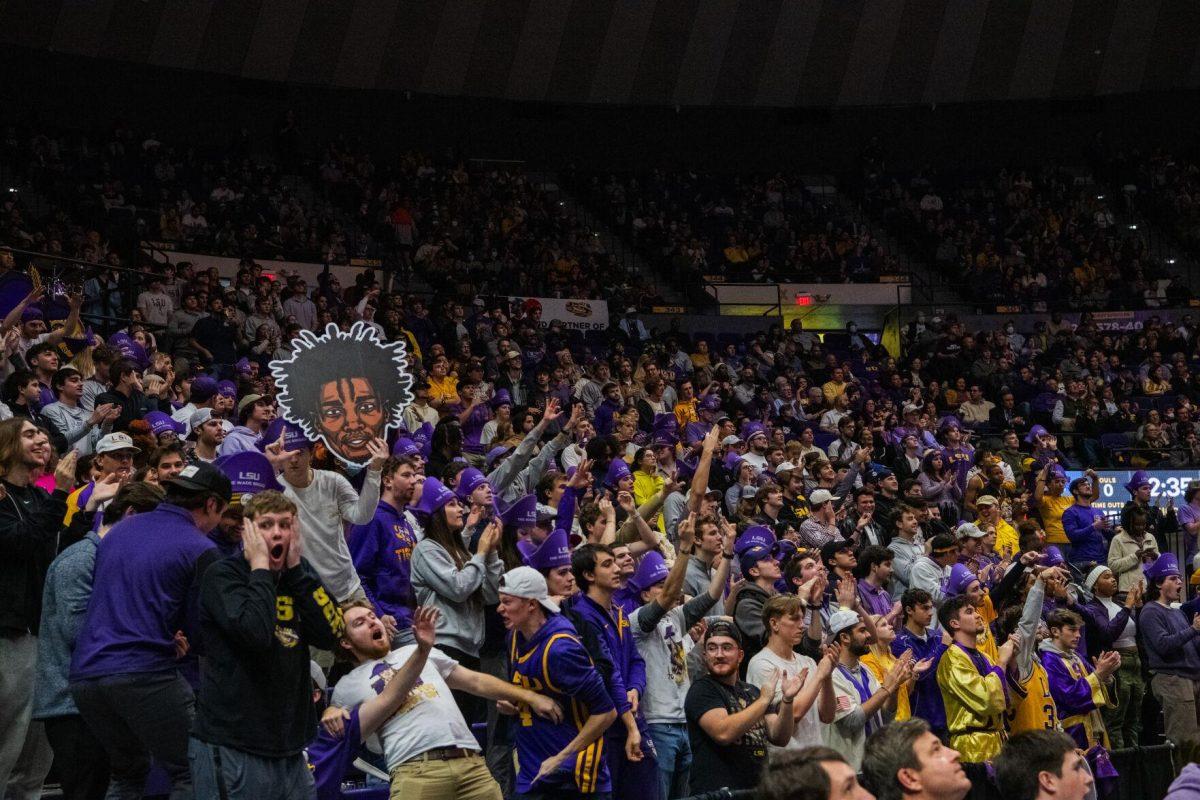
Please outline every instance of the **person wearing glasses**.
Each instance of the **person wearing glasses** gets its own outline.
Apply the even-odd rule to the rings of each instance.
[[[720,619],[710,623],[703,639],[703,653],[710,673],[692,683],[685,702],[690,744],[693,754],[689,790],[699,795],[721,789],[752,789],[758,784],[767,760],[767,743],[783,748],[789,743],[794,729],[793,703],[804,682],[800,675],[777,671],[759,687],[739,679],[738,672],[744,653],[740,634],[731,621]],[[782,689],[780,702],[774,702],[777,686]]]

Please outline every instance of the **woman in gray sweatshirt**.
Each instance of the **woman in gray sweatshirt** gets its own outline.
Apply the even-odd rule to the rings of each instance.
[[[436,607],[440,613],[437,635],[439,649],[470,670],[480,670],[480,652],[485,636],[484,605],[498,603],[498,582],[505,568],[497,553],[502,526],[498,518],[489,523],[480,537],[474,553],[469,553],[463,539],[466,512],[454,494],[439,482],[427,479],[419,506],[428,516],[423,538],[412,551],[411,579],[417,605]],[[455,699],[469,724],[486,720],[486,703],[473,695],[454,692]]]

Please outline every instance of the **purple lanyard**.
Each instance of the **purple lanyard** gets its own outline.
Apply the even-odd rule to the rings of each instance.
[[[857,690],[860,698],[860,705],[865,703],[871,698],[872,694],[870,690],[869,681],[866,668],[860,665],[859,669],[862,676],[861,684],[843,665],[839,665],[838,669],[841,673]],[[865,733],[868,737],[876,729],[882,726],[882,718],[879,712],[876,712],[866,719]]]

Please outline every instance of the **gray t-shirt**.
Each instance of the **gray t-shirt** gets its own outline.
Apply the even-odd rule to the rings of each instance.
[[[707,613],[714,603],[707,591],[667,612],[655,601],[637,608],[629,618],[638,651],[645,662],[647,685],[640,705],[648,724],[681,724],[686,722],[684,705],[691,682],[688,673],[686,658],[693,645],[687,631]]]
[[[684,594],[695,597],[707,594],[712,575],[711,568],[696,556],[692,556],[689,561],[683,583],[683,590]],[[712,605],[709,615],[714,616],[725,615],[723,596]]]

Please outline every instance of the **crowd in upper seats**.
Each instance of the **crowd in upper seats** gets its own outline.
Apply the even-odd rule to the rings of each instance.
[[[896,259],[874,236],[869,225],[838,206],[833,194],[823,194],[824,186],[809,187],[803,176],[781,172],[771,175],[725,175],[696,171],[657,170],[634,174],[567,174],[568,183],[667,275],[674,276],[681,285],[699,276],[717,276],[726,281],[779,282],[802,280],[808,282],[870,282],[899,271]]]
[[[413,151],[383,163],[352,138],[338,138],[309,155],[299,150],[297,124],[289,115],[276,129],[274,144],[256,140],[243,128],[227,142],[201,145],[177,142],[118,123],[100,134],[10,126],[5,130],[0,170],[12,188],[2,200],[3,238],[11,246],[118,267],[140,263],[136,243],[144,241],[180,251],[235,257],[344,264],[353,259],[381,262],[404,275],[411,270],[435,289],[469,298],[478,293],[617,299],[618,304],[638,303],[652,294],[558,196],[554,186],[535,186],[519,168],[478,165],[452,155],[440,159]],[[98,297],[118,285],[117,275],[108,271],[88,291]]]
[[[8,679],[1,684],[0,782],[35,794],[56,751],[67,797],[141,792],[152,758],[178,793],[270,797],[334,796],[373,732],[396,796],[674,797],[726,787],[751,789],[781,752],[830,747],[879,794],[898,791],[901,767],[875,761],[893,731],[908,731],[947,764],[947,800],[987,783],[990,762],[1007,790],[1024,734],[1060,727],[1068,738],[1041,742],[1103,789],[1116,785],[1109,750],[1159,741],[1158,721],[1187,762],[1200,750],[1194,700],[1200,681],[1200,627],[1189,592],[1200,532],[1200,482],[1181,482],[1178,503],[1162,504],[1149,469],[1200,465],[1200,330],[1190,312],[1165,312],[1128,331],[1102,330],[1093,316],[1010,317],[1013,324],[986,330],[964,318],[917,315],[901,332],[903,354],[891,355],[867,330],[811,331],[799,319],[750,334],[688,334],[623,311],[601,335],[582,337],[474,272],[438,284],[434,301],[385,285],[381,274],[329,265],[311,283],[246,255],[232,277],[178,262],[141,272],[136,292],[70,286],[21,289],[0,325],[5,358],[0,368],[0,660]],[[329,329],[405,342],[414,396],[388,440],[362,440],[363,463],[349,464],[277,414],[280,390],[269,363],[294,357],[301,334]],[[445,166],[448,185],[422,200],[447,211],[452,252],[417,234],[411,263],[454,271],[494,233],[516,248],[546,249],[560,218],[520,176]],[[8,244],[99,257],[106,238],[74,205],[46,214],[20,191],[6,209],[10,225],[63,235]],[[375,414],[372,397],[347,374],[328,381],[332,421]],[[1100,465],[1132,467],[1120,515],[1099,511]],[[48,260],[0,249],[0,287],[26,287],[28,267]],[[539,203],[546,212],[524,240],[513,209]],[[803,193],[780,182],[762,190],[767,212],[773,192],[802,206]],[[310,648],[338,655],[336,666],[309,663]]]
[[[1157,308],[1178,304],[1187,298],[1186,283],[1171,280],[1175,272],[1151,256],[1144,236],[1122,212],[1122,204],[1086,170],[1082,175],[1059,166],[996,171],[927,169],[903,173],[890,170],[873,171],[869,162],[863,188],[863,201],[895,234],[973,300],[985,306],[1017,306],[1035,311]]]

